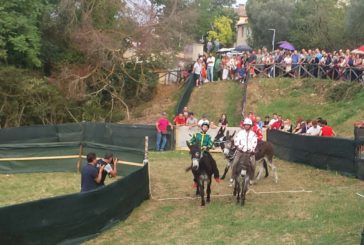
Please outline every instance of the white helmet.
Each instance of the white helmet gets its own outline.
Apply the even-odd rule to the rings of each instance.
[[[249,118],[245,118],[243,123],[244,125],[248,125],[252,126],[253,124],[252,125],[252,120]]]

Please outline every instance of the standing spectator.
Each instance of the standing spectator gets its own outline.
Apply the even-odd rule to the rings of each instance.
[[[209,120],[208,120],[206,115],[204,114],[203,113],[202,118],[198,121],[198,125],[200,128],[202,124],[205,123],[209,125],[210,125],[210,124]]]
[[[189,112],[188,107],[185,106],[183,109],[183,116],[187,119],[189,116]]]
[[[207,82],[207,74],[206,65],[204,61],[202,64],[201,75],[200,79],[202,82],[203,83]]]
[[[300,56],[297,51],[298,50],[294,50],[294,52],[292,56],[292,67],[294,74],[298,74],[298,70],[296,68],[298,65],[300,60]]]
[[[285,65],[285,71],[286,73],[290,73],[292,69],[292,60],[291,55],[289,51],[287,51],[285,55],[284,61],[283,61]]]
[[[212,40],[209,40],[206,45],[206,49],[209,54],[212,50],[213,46],[213,45],[211,41]]]
[[[222,114],[219,120],[218,125],[218,126],[223,128],[228,127],[228,120],[226,114]]]
[[[217,79],[216,79],[217,81],[221,79],[222,79],[222,69],[223,65],[222,64],[222,60],[220,56],[218,56],[215,62],[214,69],[214,71],[216,75]]]
[[[184,113],[180,113],[174,118],[173,122],[174,122],[176,126],[185,126],[186,124],[186,119],[183,114]]]
[[[215,57],[210,53],[208,58],[207,61],[207,79],[209,82],[213,82],[213,77],[215,61]]]
[[[197,118],[194,117],[194,113],[192,111],[191,113],[190,111],[189,116],[186,121],[186,126],[189,126],[190,130],[193,126],[194,127],[198,126],[198,122]]]
[[[321,127],[319,126],[317,121],[315,120],[313,120],[312,123],[312,127],[310,127],[307,131],[307,135],[315,136],[319,136],[319,135],[321,131]]]
[[[219,39],[217,39],[214,41],[215,51],[218,51],[220,48],[220,44]]]
[[[327,125],[327,121],[326,120],[322,120],[322,127],[319,135],[322,136],[327,137],[331,137],[336,136],[336,134],[332,128],[333,127],[331,127]]]
[[[199,87],[200,83],[200,79],[202,67],[202,62],[201,58],[198,58],[195,63],[193,67],[193,71],[192,72],[193,74],[196,87]]]
[[[88,163],[82,167],[81,174],[81,192],[85,192],[93,190],[99,188],[102,178],[102,174],[105,166],[102,166],[98,169],[96,166],[97,161],[95,153],[88,153],[87,156],[87,161]]]
[[[223,82],[225,80],[227,80],[229,73],[229,63],[230,63],[229,59],[227,55],[226,54],[223,58],[222,63],[222,67],[223,69],[222,74],[222,78]]]
[[[156,123],[157,136],[156,145],[156,150],[159,151],[164,151],[167,141],[167,134],[168,126],[170,126],[173,130],[173,125],[168,121],[166,112],[164,112],[163,111],[162,116]]]

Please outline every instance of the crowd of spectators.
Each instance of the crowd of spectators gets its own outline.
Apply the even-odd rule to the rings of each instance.
[[[259,117],[257,117],[257,123],[259,127],[269,129],[276,130],[280,130],[285,132],[304,135],[313,136],[320,136],[329,137],[336,136],[335,131],[328,124],[327,120],[320,117],[316,119],[312,120],[305,120],[299,116],[294,125],[289,118],[283,119],[282,116],[277,114],[278,113],[274,113],[271,119],[269,115],[266,116],[264,121],[261,121]]]
[[[192,70],[197,87],[206,82],[214,82],[214,75],[216,80],[227,80],[227,79],[244,81],[248,73],[253,77],[260,74],[269,77],[285,76],[290,77],[305,77],[312,76],[322,78],[349,80],[356,80],[364,82],[364,55],[351,53],[349,49],[345,51],[341,50],[331,52],[327,52],[319,49],[311,50],[302,49],[300,52],[296,50],[292,51],[280,49],[270,52],[265,48],[250,52],[218,54],[216,57],[210,53],[199,56],[194,65]]]

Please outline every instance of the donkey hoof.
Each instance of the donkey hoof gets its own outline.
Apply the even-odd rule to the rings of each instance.
[[[245,204],[245,199],[242,199],[241,202],[241,206],[244,206]]]
[[[202,204],[201,202],[201,207],[205,206],[205,205],[204,201]]]
[[[206,202],[209,203],[210,202],[210,198],[207,198]]]

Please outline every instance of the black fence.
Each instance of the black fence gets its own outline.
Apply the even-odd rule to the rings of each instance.
[[[281,159],[289,161],[307,164],[317,168],[335,171],[337,171],[345,175],[355,176],[356,177],[364,180],[364,162],[357,157],[358,142],[354,140],[338,138],[306,136],[287,133],[276,130],[267,130],[267,140],[273,144],[275,149],[275,155]]]
[[[176,110],[175,114],[178,115],[178,113],[182,112],[184,107],[187,106],[189,100],[192,93],[193,89],[195,85],[194,78],[193,74],[190,74],[190,75],[186,81],[185,86],[184,84],[184,89],[180,98],[177,104]]]

